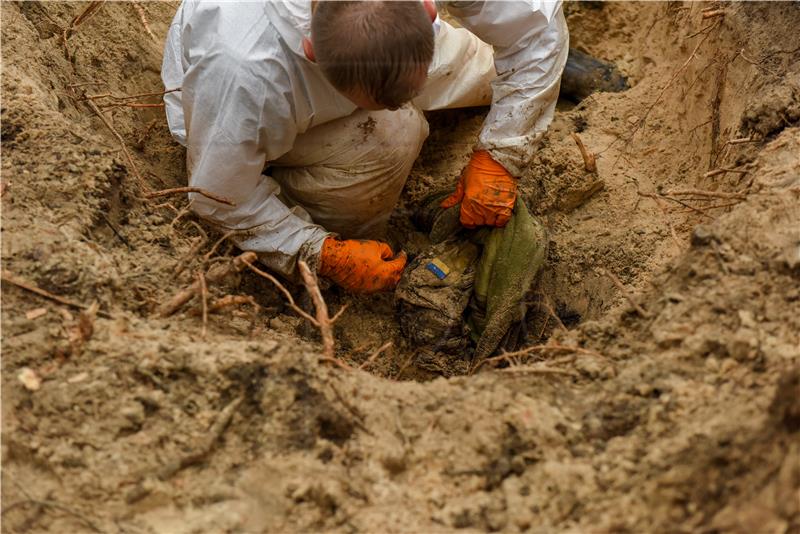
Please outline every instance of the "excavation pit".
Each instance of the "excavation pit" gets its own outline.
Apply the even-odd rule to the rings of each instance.
[[[293,312],[271,282],[249,271],[208,288],[210,304],[226,296],[246,297],[219,312],[210,308],[204,337],[201,303],[196,299],[171,317],[158,317],[158,308],[197,279],[197,273],[237,254],[224,242],[202,263],[220,235],[190,214],[183,195],[143,201],[131,159],[150,191],[185,186],[184,152],[171,140],[160,108],[107,107],[105,116],[123,143],[87,103],[107,91],[119,96],[160,92],[161,45],[176,4],[106,2],[65,39],[64,31],[88,4],[3,2],[2,206],[3,246],[2,431],[4,529],[46,532],[121,531],[495,530],[797,530],[797,456],[798,276],[800,141],[798,95],[797,9],[789,3],[571,3],[566,6],[572,46],[618,64],[633,87],[619,94],[598,94],[560,110],[519,188],[529,207],[546,223],[550,237],[549,258],[535,291],[553,313],[538,312],[530,342],[546,346],[520,361],[462,376],[423,366],[399,333],[392,296],[353,297],[333,288],[323,291],[332,312],[349,305],[335,327],[336,356],[349,370],[322,359],[315,329]],[[421,246],[407,221],[414,200],[453,183],[468,158],[485,109],[431,114],[431,132],[393,219],[391,239],[409,248]],[[597,157],[597,173],[588,172],[572,133]],[[300,308],[313,309],[299,286],[292,290]],[[58,296],[61,302],[32,293],[31,286]]]

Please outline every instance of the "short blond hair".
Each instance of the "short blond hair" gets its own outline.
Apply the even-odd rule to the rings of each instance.
[[[358,90],[378,104],[390,109],[395,109],[415,97],[414,74],[428,67],[433,56],[434,36],[430,17],[420,1],[383,1],[373,0],[351,1],[328,0],[317,2],[312,20],[312,42],[316,59],[326,77],[335,88],[343,92]]]

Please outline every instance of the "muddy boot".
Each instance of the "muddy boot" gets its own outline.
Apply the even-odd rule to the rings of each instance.
[[[560,95],[579,101],[596,92],[620,92],[630,88],[627,79],[612,63],[599,60],[575,49],[570,49],[566,65],[562,75]]]

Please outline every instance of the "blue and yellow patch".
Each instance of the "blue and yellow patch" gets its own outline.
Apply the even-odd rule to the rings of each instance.
[[[426,268],[440,279],[444,279],[452,270],[442,261],[438,258],[435,258],[426,265]]]

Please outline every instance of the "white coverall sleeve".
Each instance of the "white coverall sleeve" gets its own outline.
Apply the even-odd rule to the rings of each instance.
[[[236,206],[228,206],[196,193],[190,193],[193,210],[200,216],[224,230],[241,230],[233,238],[242,249],[255,251],[267,266],[289,277],[293,276],[297,259],[304,259],[314,265],[328,231],[300,217],[279,199],[280,187],[273,179],[262,174],[266,162],[277,158],[291,149],[297,133],[290,96],[288,75],[282,65],[267,53],[243,52],[217,40],[210,49],[196,50],[189,36],[184,33],[183,53],[196,58],[184,73],[180,99],[165,99],[168,117],[181,116],[183,121],[169,121],[177,140],[185,134],[190,185],[230,199]],[[182,108],[179,113],[170,109],[176,102]]]
[[[561,77],[568,54],[568,32],[560,1],[550,2],[538,0],[470,0],[460,1],[440,2],[455,19],[485,42],[494,47],[494,59],[497,76],[492,83],[492,104],[479,137],[478,148],[485,149],[514,176],[519,177],[528,165],[537,146],[552,120],[559,91]]]

